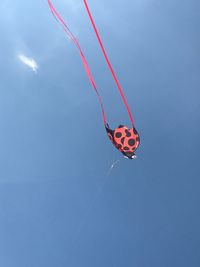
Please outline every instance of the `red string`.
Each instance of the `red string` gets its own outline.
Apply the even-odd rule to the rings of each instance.
[[[129,115],[129,117],[133,126],[134,126],[134,122],[132,114],[129,106],[124,94],[121,86],[119,82],[111,64],[109,60],[104,47],[101,39],[97,29],[90,11],[86,0],[84,0],[84,3],[88,14],[93,27],[97,37],[99,43],[105,58],[112,75],[116,84],[120,94],[126,107],[127,111]]]
[[[51,0],[48,0],[48,3],[51,11],[54,16],[58,22],[60,22],[63,28],[63,29],[70,38],[74,43],[78,49],[85,69],[88,77],[98,97],[99,102],[100,102],[102,113],[104,124],[106,124],[106,116],[103,105],[101,97],[98,92],[96,84],[90,70],[89,66],[81,48],[79,43],[77,39],[70,30],[69,28],[58,12],[57,12],[52,3]]]

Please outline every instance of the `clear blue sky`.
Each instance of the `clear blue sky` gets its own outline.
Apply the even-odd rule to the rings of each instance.
[[[90,85],[75,47],[67,38],[53,18],[46,1],[4,0],[0,3],[0,143],[0,266],[5,267],[176,267],[200,267],[200,166],[199,162],[200,140],[200,27],[200,2],[196,0],[170,0],[166,1],[146,0],[106,1],[88,1],[108,53],[122,85],[132,110],[136,125],[141,137],[141,145],[137,152],[138,158],[133,161],[124,159],[107,138],[102,122],[101,113],[97,98]],[[109,121],[112,127],[129,123],[127,114],[103,58],[85,10],[82,0],[53,1],[66,20],[79,40],[86,55],[102,96]],[[20,60],[19,54],[33,59],[27,66]],[[110,172],[113,161],[121,159]]]

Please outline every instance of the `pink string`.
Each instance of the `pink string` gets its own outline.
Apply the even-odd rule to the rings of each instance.
[[[91,22],[97,37],[99,43],[105,58],[112,75],[116,84],[120,94],[126,107],[127,111],[129,115],[129,117],[134,128],[134,122],[132,114],[129,106],[124,94],[121,86],[119,82],[111,64],[109,60],[104,47],[101,39],[97,29],[90,11],[87,3],[86,0],[84,0],[84,3],[89,16]]]
[[[89,66],[81,48],[77,39],[70,30],[69,28],[58,12],[57,12],[52,3],[51,0],[48,0],[48,4],[52,13],[56,19],[60,22],[63,28],[63,29],[70,38],[74,43],[78,49],[86,72],[89,79],[98,97],[99,102],[100,102],[102,113],[104,124],[106,124],[106,116],[103,105],[101,97],[98,92],[96,84],[90,70]]]

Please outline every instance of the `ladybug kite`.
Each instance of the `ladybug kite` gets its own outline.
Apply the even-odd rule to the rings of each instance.
[[[110,129],[108,122],[107,124],[106,116],[103,105],[101,97],[97,89],[96,84],[92,75],[88,64],[81,47],[77,39],[70,30],[69,28],[58,12],[57,12],[52,3],[51,0],[47,0],[51,11],[57,21],[60,22],[64,30],[68,36],[74,43],[78,50],[83,64],[88,77],[90,81],[92,86],[96,93],[101,107],[104,125],[109,138],[117,149],[127,158],[132,159],[136,158],[135,152],[139,145],[140,139],[139,135],[134,126],[134,122],[131,111],[120,84],[109,60],[101,39],[97,29],[90,11],[86,0],[83,0],[92,25],[99,43],[108,66],[111,73],[118,89],[128,113],[132,126],[130,129],[124,125],[120,125],[114,130]]]
[[[132,159],[136,158],[135,152],[139,145],[140,141],[139,135],[135,128],[128,129],[126,126],[120,125],[114,130],[111,130],[108,124],[104,127],[106,127],[106,129],[108,136],[116,148],[127,158]]]

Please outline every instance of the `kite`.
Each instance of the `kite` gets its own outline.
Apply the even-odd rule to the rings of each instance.
[[[130,129],[124,125],[120,125],[114,130],[111,129],[106,119],[106,115],[101,97],[97,89],[97,86],[94,79],[84,54],[80,45],[77,39],[71,31],[63,19],[54,7],[51,0],[47,0],[50,9],[54,17],[60,24],[70,40],[74,43],[78,50],[83,64],[87,75],[89,79],[91,84],[97,95],[101,108],[103,120],[104,125],[108,136],[111,141],[114,145],[124,156],[126,158],[132,159],[136,158],[135,152],[138,147],[140,143],[140,138],[138,133],[135,128],[134,123],[133,117],[129,106],[120,84],[112,66],[108,57],[101,39],[96,26],[88,5],[86,0],[83,0],[86,10],[95,33],[105,59],[109,69],[116,84],[118,90],[120,94],[126,108],[127,112],[129,116],[132,127]]]

